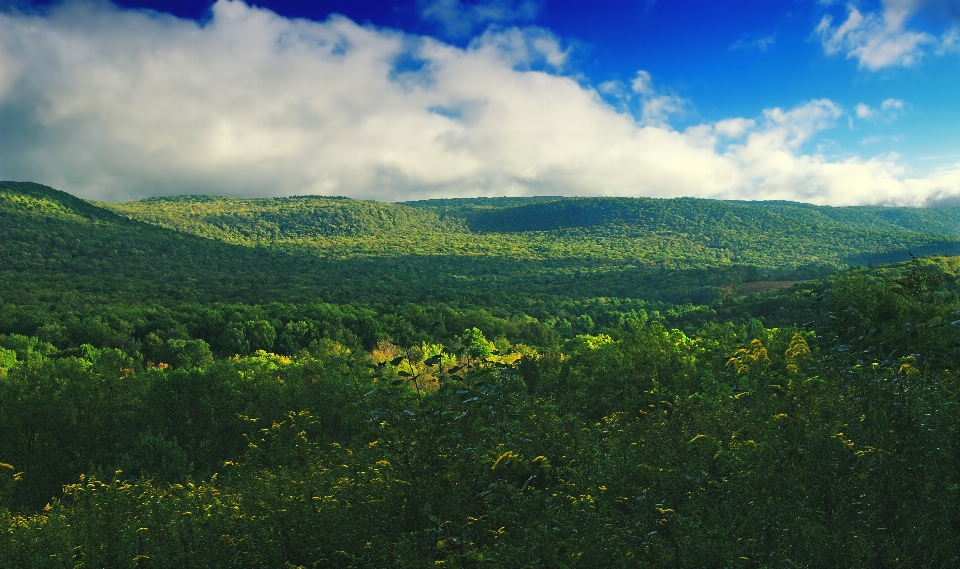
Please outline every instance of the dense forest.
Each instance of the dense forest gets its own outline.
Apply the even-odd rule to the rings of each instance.
[[[875,568],[960,566],[960,209],[830,208],[795,203],[605,198],[476,198],[392,204],[316,196],[267,199],[182,196],[119,204],[88,202],[38,184],[2,182],[0,197],[0,567],[468,567]]]

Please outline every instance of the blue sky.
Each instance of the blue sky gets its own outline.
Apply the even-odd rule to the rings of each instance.
[[[566,0],[411,0],[404,2],[357,0],[221,2],[139,0],[36,3],[0,0],[0,132],[0,178],[36,180],[85,197],[119,200],[178,193],[245,195],[328,194],[387,200],[476,195],[581,195],[692,196],[729,199],[784,199],[827,204],[960,205],[960,0],[829,1],[825,0],[605,0],[589,3]]]

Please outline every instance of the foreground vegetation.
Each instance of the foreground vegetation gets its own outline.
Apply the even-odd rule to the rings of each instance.
[[[849,268],[817,280],[748,297],[729,296],[708,306],[588,295],[602,278],[562,294],[539,294],[521,280],[515,297],[507,285],[490,293],[518,304],[488,304],[469,288],[453,301],[343,302],[335,296],[309,295],[311,285],[323,281],[305,265],[270,279],[291,260],[316,258],[317,239],[295,251],[279,237],[256,243],[204,238],[145,225],[60,196],[8,192],[7,202],[36,198],[34,217],[8,206],[3,226],[30,231],[34,240],[0,241],[4,264],[0,335],[0,566],[5,567],[843,567],[948,567],[960,564],[960,281],[960,257],[933,256],[872,268]],[[491,228],[440,209],[411,218],[429,234],[482,235]],[[387,266],[374,263],[363,274],[375,281]],[[115,271],[100,282],[90,263]],[[57,252],[37,257],[30,253],[36,245]],[[769,267],[744,265],[758,277]],[[345,245],[347,259],[363,257]]]

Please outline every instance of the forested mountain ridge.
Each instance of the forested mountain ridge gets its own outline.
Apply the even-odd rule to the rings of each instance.
[[[888,258],[898,253],[904,256],[903,244],[910,243],[919,250],[941,253],[955,250],[955,237],[960,235],[960,208],[942,209],[856,207],[839,208],[788,202],[737,202],[687,198],[665,199],[641,198],[538,198],[525,202],[523,198],[491,199],[488,204],[481,198],[405,202],[410,206],[439,210],[450,216],[462,217],[472,231],[483,233],[575,232],[581,235],[597,234],[606,236],[677,235],[704,243],[709,249],[722,251],[730,260],[766,267],[784,266],[793,263],[825,262],[851,264],[872,262],[874,256]],[[928,240],[915,234],[937,236]]]
[[[816,278],[848,264],[905,260],[907,255],[955,252],[960,236],[904,230],[895,224],[884,228],[873,210],[849,213],[798,204],[608,198],[510,198],[432,201],[403,205],[335,198],[303,197],[246,200],[205,196],[158,198],[124,204],[92,204],[36,184],[2,183],[3,256],[8,278],[24,280],[25,290],[45,286],[48,294],[63,287],[111,296],[142,289],[172,300],[214,298],[261,302],[280,297],[298,301],[318,297],[330,302],[377,301],[396,304],[425,298],[483,307],[495,298],[509,310],[536,311],[531,306],[551,299],[613,297],[702,304],[733,294],[743,282]],[[953,210],[903,211],[900,218],[934,217],[933,229],[943,229]],[[828,215],[853,219],[836,221]]]
[[[545,248],[532,242],[514,258],[509,257],[510,243],[483,243],[480,250],[460,233],[431,232],[425,241],[415,235],[420,228],[392,233],[390,238],[372,236],[280,241],[244,239],[242,245],[165,228],[120,216],[53,189],[31,183],[1,183],[0,188],[0,276],[6,284],[0,290],[0,297],[18,301],[28,298],[63,299],[81,297],[133,301],[139,299],[162,302],[223,300],[262,303],[281,298],[296,302],[319,298],[331,302],[379,302],[394,304],[429,298],[478,306],[495,297],[523,306],[538,298],[572,294],[580,298],[600,297],[605,290],[620,296],[637,296],[631,292],[658,284],[657,273],[633,266],[611,266],[587,257],[583,259],[529,254]],[[742,267],[731,267],[728,275],[709,279],[678,274],[688,288],[742,281]],[[216,200],[190,198],[192,203]],[[681,281],[673,280],[680,291]]]
[[[670,229],[676,231],[702,230],[705,223],[734,222],[759,229],[770,223],[792,225],[799,221],[810,227],[827,226],[893,231],[909,231],[948,235],[960,235],[960,208],[939,208],[935,209],[867,206],[834,207],[782,201],[728,201],[692,198],[657,199],[653,198],[583,198],[538,197],[534,198],[456,198],[401,202],[412,207],[436,210],[467,219],[473,231],[492,232],[530,231],[603,225],[638,225],[653,229]]]
[[[957,209],[923,210],[904,208],[831,208],[781,202],[732,202],[696,199],[604,198],[488,198],[433,200],[395,204],[324,198],[282,198],[250,200],[184,196],[118,204],[98,204],[129,217],[228,242],[307,248],[329,255],[403,255],[411,251],[431,255],[464,254],[492,257],[547,259],[594,259],[650,265],[689,267],[689,262],[706,266],[740,263],[771,270],[792,270],[805,265],[829,264],[840,265],[904,259],[909,248],[925,253],[951,253],[960,241],[960,214]]]
[[[794,217],[802,221],[817,223],[826,218],[833,221],[844,223],[867,229],[892,230],[904,230],[947,235],[960,235],[960,208],[923,208],[864,206],[832,207],[781,201],[763,201],[759,202],[735,202]]]

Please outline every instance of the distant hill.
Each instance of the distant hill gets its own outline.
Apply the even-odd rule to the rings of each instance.
[[[869,208],[827,208],[782,202],[733,202],[693,199],[599,198],[489,198],[434,200],[396,204],[328,197],[246,199],[204,196],[156,198],[121,204],[87,202],[39,184],[1,182],[0,193],[0,275],[7,284],[4,294],[122,296],[144,300],[241,300],[247,302],[323,300],[333,302],[447,302],[462,305],[502,306],[505,311],[528,312],[557,298],[626,298],[701,304],[736,293],[743,283],[764,280],[799,280],[819,277],[847,265],[906,260],[908,250],[918,255],[957,252],[960,239],[953,221],[958,211]]]
[[[955,236],[960,235],[960,208],[917,208],[866,206],[838,207],[823,206],[781,201],[768,201],[764,202],[732,202],[773,212],[813,224],[821,223],[827,220],[871,230],[902,230]]]
[[[572,230],[600,235],[641,235],[645,234],[678,235],[726,252],[727,259],[772,269],[822,262],[841,265],[904,260],[909,249],[916,249],[917,254],[954,253],[960,231],[960,208],[931,209],[868,207],[833,207],[787,202],[742,202],[687,198],[665,199],[637,198],[540,198],[506,198],[433,200],[405,203],[410,206],[437,210],[451,217],[460,217],[471,231],[478,233],[518,233]]]
[[[205,300],[258,299],[257,288],[291,289],[304,280],[286,272],[280,256],[263,254],[254,249],[232,245],[131,220],[60,191],[34,183],[1,182],[0,187],[0,276],[4,284],[2,296],[15,299],[37,295],[47,298],[100,298]]]
[[[553,196],[538,197],[464,198],[426,200],[400,203],[414,207],[439,210],[469,220],[474,231],[515,231],[548,230],[569,227],[586,227],[608,223],[651,223],[684,228],[701,219],[722,219],[735,215],[743,220],[764,218],[764,213],[776,215],[776,222],[802,222],[808,226],[839,225],[885,231],[905,231],[960,236],[960,208],[914,208],[869,206],[835,207],[784,201],[725,201],[689,198],[663,199],[641,198],[568,198]]]
[[[837,208],[787,202],[736,202],[700,199],[600,198],[568,198],[554,197],[443,199],[393,204],[336,198],[310,197],[247,199],[183,196],[175,198],[157,198],[122,204],[97,204],[132,218],[231,243],[274,245],[295,243],[334,255],[405,255],[404,248],[431,256],[457,253],[516,258],[590,258],[682,267],[694,265],[748,264],[769,271],[790,271],[804,266],[828,264],[841,265],[903,260],[913,248],[917,254],[956,252],[960,228],[960,210],[863,207]]]

